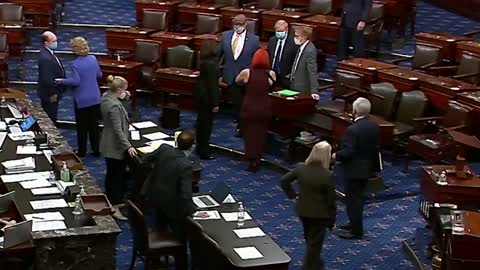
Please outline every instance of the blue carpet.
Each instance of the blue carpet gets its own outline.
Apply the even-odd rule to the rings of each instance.
[[[365,211],[365,225],[367,232],[365,239],[361,241],[346,241],[338,238],[338,231],[329,232],[324,247],[323,255],[328,270],[377,270],[386,269],[405,270],[413,268],[401,251],[401,240],[406,239],[411,243],[416,244],[415,239],[424,239],[423,244],[414,245],[425,264],[429,264],[428,257],[423,247],[428,241],[428,234],[422,229],[425,225],[418,212],[420,166],[424,163],[417,161],[412,161],[408,175],[402,172],[403,160],[386,158],[383,177],[389,189],[383,193],[368,194],[370,199]],[[236,197],[244,203],[246,208],[251,211],[264,231],[270,236],[288,253],[292,260],[290,269],[295,270],[300,269],[304,250],[304,244],[301,225],[295,215],[292,202],[288,200],[278,186],[279,174],[263,167],[257,174],[245,173],[246,163],[221,156],[215,160],[202,163],[205,167],[202,175],[200,191],[208,191],[219,181],[225,181],[235,192]],[[66,0],[65,23],[77,23],[131,25],[135,25],[135,15],[134,0]],[[433,6],[422,1],[418,1],[416,32],[435,31],[445,31],[461,34],[480,27],[480,22],[467,19]],[[238,150],[243,150],[243,143],[241,139],[234,137],[235,127],[231,115],[219,113],[215,120],[211,142]],[[69,40],[76,36],[84,36],[89,42],[92,52],[106,52],[104,31],[94,30],[82,31],[63,28],[57,32],[59,43],[59,50],[69,50]],[[117,269],[122,270],[128,269],[131,256],[132,241],[128,223],[119,222],[123,232],[119,235],[117,245]],[[98,185],[103,188],[105,169],[104,160],[87,156],[83,161],[97,181]],[[270,140],[265,158],[289,167],[294,166],[285,162],[285,148],[275,140]],[[59,118],[63,120],[74,120],[72,94],[67,92],[60,103]],[[139,98],[139,112],[143,119],[157,121],[160,114],[159,110],[148,105],[143,98]],[[25,62],[25,76],[27,81],[36,81],[37,77],[36,55],[27,55]],[[181,112],[181,129],[193,128],[196,117],[195,113]],[[335,57],[329,57],[321,76],[331,77],[335,69]],[[29,49],[37,49],[40,45],[40,31],[31,31]],[[407,36],[404,47],[395,51],[404,54],[413,54],[414,40]],[[64,135],[72,147],[76,148],[76,138],[74,130],[63,130]],[[18,79],[18,61],[12,60],[10,64],[10,79],[14,80]],[[346,222],[345,208],[339,203],[338,208],[338,224]],[[29,94],[34,101],[39,102],[34,88],[28,88]],[[328,99],[331,91],[325,91],[320,98]],[[389,51],[389,46],[386,41],[382,46],[382,50]],[[139,261],[134,269],[143,269],[143,264]],[[62,58],[69,73],[68,58]],[[473,164],[474,169],[480,170],[480,164]],[[340,190],[343,184],[338,181],[337,185]]]

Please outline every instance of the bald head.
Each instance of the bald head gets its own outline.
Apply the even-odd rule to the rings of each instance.
[[[284,20],[278,20],[275,24],[275,31],[278,32],[287,32],[288,28],[288,23]]]
[[[56,36],[53,32],[49,31],[47,31],[42,34],[42,41],[44,45],[45,46],[49,48],[55,49],[56,48],[57,41],[57,37]],[[51,48],[54,47],[56,47],[55,48]]]

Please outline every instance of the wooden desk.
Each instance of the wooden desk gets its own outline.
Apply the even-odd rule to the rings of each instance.
[[[131,27],[133,28],[109,28],[105,29],[106,38],[106,42],[107,48],[112,57],[117,50],[134,51],[135,49],[135,39],[148,39],[150,35],[154,33],[157,30],[150,29]]]
[[[22,52],[27,43],[27,33],[25,27],[25,21],[0,21],[0,31],[8,33],[7,34],[9,49],[9,54],[13,56],[21,56]]]
[[[476,40],[474,41],[462,41],[457,43],[456,52],[456,60],[458,63],[461,59],[461,58],[464,53],[471,54],[475,56],[480,58],[480,41]]]
[[[103,75],[102,82],[105,82],[108,75],[121,76],[125,78],[128,82],[128,89],[131,94],[131,100],[132,108],[136,108],[136,84],[139,78],[140,74],[140,69],[143,65],[143,63],[130,61],[118,61],[114,59],[99,59],[98,62],[102,71]]]
[[[406,69],[398,68],[394,68],[390,69],[386,69],[380,70],[377,73],[378,78],[378,82],[390,82],[401,92],[417,90],[419,89],[420,81],[426,78],[437,78],[434,76],[430,75],[416,71]]]
[[[199,75],[199,71],[188,69],[169,67],[171,68],[161,68],[156,70],[154,74],[156,85],[156,90],[164,94],[165,93],[164,104],[173,103],[184,109],[191,110],[195,110],[194,94],[194,90],[196,86]]]
[[[193,50],[199,52],[201,48],[201,46],[204,40],[214,40],[217,42],[217,46],[219,43],[221,38],[221,34],[201,34],[203,35],[198,35],[194,36],[193,41]]]
[[[135,0],[136,10],[136,17],[138,24],[141,24],[143,20],[143,9],[153,9],[167,12],[167,23],[170,27],[170,25],[174,24],[176,15],[177,7],[182,1],[168,1],[148,0]]]
[[[415,35],[415,40],[416,38],[417,43],[422,43],[434,45],[440,47],[440,52],[442,59],[454,62],[455,60],[457,42],[464,41],[469,41],[474,39],[468,37],[455,35],[449,33],[436,32],[432,33],[419,33]]]
[[[275,26],[276,21],[280,20],[284,20],[289,23],[301,23],[302,19],[310,15],[309,13],[297,12],[288,11],[280,10],[268,10],[261,13],[263,32],[263,37],[266,37],[273,32],[275,32]]]
[[[338,34],[340,30],[341,22],[341,18],[332,16],[320,15],[314,15],[303,19],[303,22],[315,26],[313,32],[314,40],[319,42],[319,46],[325,53],[330,54],[336,54],[337,48]]]
[[[479,122],[480,116],[480,91],[476,91],[474,92],[466,92],[458,93],[456,97],[456,100],[461,103],[472,107],[473,108],[473,112],[472,119],[474,119],[472,125],[474,134],[478,137],[480,137],[480,126]]]
[[[376,0],[374,1],[384,5],[384,28],[389,31],[394,30],[398,30],[402,36],[405,34],[405,30],[408,18],[412,9],[414,8],[413,0]]]
[[[350,71],[358,73],[363,75],[364,83],[369,85],[378,82],[378,74],[377,76],[378,71],[388,69],[398,68],[398,66],[391,64],[364,58],[351,58],[353,59],[344,60],[337,63],[337,69],[341,69]]]
[[[420,187],[421,192],[427,201],[439,203],[452,203],[461,206],[480,206],[480,178],[477,176],[473,176],[467,179],[458,178],[453,174],[448,173],[450,171],[454,172],[456,166],[448,165],[435,165],[431,166],[422,167],[422,173]],[[437,179],[431,174],[433,169],[438,175],[443,171],[447,171],[447,179],[448,185],[441,185],[437,184]],[[465,170],[473,172],[467,165]]]
[[[462,81],[447,77],[424,77],[420,82],[420,90],[427,96],[430,105],[434,108],[439,111],[444,111],[447,106],[449,100],[453,99],[458,93],[473,91],[480,91],[480,86],[476,86],[472,84]]]
[[[244,14],[247,18],[248,19],[253,19],[257,20],[257,24],[261,27],[261,13],[266,10],[262,9],[244,8],[241,8],[240,8],[228,6],[220,9],[220,13],[222,16],[222,24],[224,29],[231,28],[232,26],[232,21],[233,17],[239,14]]]
[[[196,24],[197,18],[197,13],[201,13],[220,14],[220,8],[225,7],[225,5],[217,4],[212,4],[204,3],[200,4],[192,3],[183,3],[178,6],[178,17],[177,22],[182,25],[189,25],[191,26]]]
[[[332,128],[332,137],[338,141],[341,140],[348,126],[349,126],[353,123],[351,115],[349,115],[346,113],[334,113],[330,115],[333,119]],[[369,119],[375,122],[379,126],[380,130],[380,141],[381,145],[391,145],[393,142],[393,138],[394,124],[391,123],[377,116],[373,115],[369,115]]]
[[[168,48],[183,45],[187,46],[191,48],[193,45],[193,40],[194,34],[184,33],[169,32],[165,32],[161,31],[163,32],[158,32],[151,35],[150,37],[153,41],[154,40],[162,42],[161,48],[162,56],[162,61],[165,62],[166,60],[166,53]]]
[[[300,117],[310,113],[314,112],[317,101],[312,98],[311,95],[304,94],[300,94],[297,96],[288,98],[288,97],[281,96],[274,93],[269,94],[272,105],[272,116],[286,120],[294,120]]]
[[[38,28],[45,29],[49,29],[51,23],[54,30],[57,24],[56,15],[56,0],[12,0],[8,2],[20,3],[23,7],[25,17],[27,21],[31,21],[33,27]]]

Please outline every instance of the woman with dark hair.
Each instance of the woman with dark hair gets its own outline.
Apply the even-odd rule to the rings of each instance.
[[[200,73],[198,82],[195,93],[196,105],[198,113],[197,115],[196,130],[196,151],[201,159],[211,160],[214,157],[210,156],[209,141],[212,129],[213,119],[214,113],[218,112],[219,96],[219,92],[218,79],[219,75],[218,66],[218,61],[216,55],[216,42],[213,40],[205,40],[202,44],[200,52]]]
[[[240,115],[244,138],[245,146],[245,155],[249,162],[249,166],[246,171],[256,172],[260,163],[265,144],[266,144],[268,128],[272,116],[271,107],[271,102],[268,94],[276,78],[274,71],[270,70],[269,56],[267,51],[263,49],[258,49],[253,57],[251,67],[240,72],[236,79],[236,83],[241,84],[245,84],[245,95]]]

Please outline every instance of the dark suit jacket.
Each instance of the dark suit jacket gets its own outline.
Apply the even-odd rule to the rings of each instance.
[[[169,145],[163,144],[156,150],[145,157],[143,161],[144,165],[150,170],[145,183],[143,187],[142,192],[145,197],[147,204],[158,209],[169,218],[176,219],[181,219],[192,215],[196,209],[192,200],[192,162],[182,151]]]
[[[336,197],[334,185],[334,181],[332,173],[324,168],[319,164],[302,164],[297,167],[282,177],[280,185],[290,199],[294,199],[297,195],[293,188],[292,183],[293,181],[298,180],[299,187],[298,198],[296,202],[296,211],[300,217],[319,218],[330,220],[330,224],[334,225],[336,217],[336,205],[335,201]]]
[[[232,30],[222,32],[219,50],[219,59],[223,58],[224,67],[223,68],[223,81],[229,85],[233,85],[237,76],[242,70],[250,67],[252,59],[254,54],[260,47],[259,37],[256,35],[247,31],[244,44],[243,49],[239,57],[235,60],[232,50],[231,46],[232,38],[234,31]]]
[[[216,58],[203,61],[200,66],[200,73],[195,93],[196,101],[198,107],[207,108],[211,109],[219,105],[219,88],[218,81],[219,75],[218,66],[218,62]]]
[[[284,80],[289,82],[289,80],[286,76],[290,74],[295,58],[299,46],[295,44],[293,34],[289,33],[286,39],[284,45],[281,57],[280,66],[280,74],[277,74],[277,79],[281,84]],[[272,66],[275,55],[275,51],[277,46],[278,39],[275,35],[269,39],[267,48],[270,58],[270,63]],[[281,85],[285,87],[287,86]],[[273,65],[272,67],[273,70]]]
[[[377,124],[367,118],[361,118],[348,127],[342,140],[341,146],[340,150],[336,153],[336,160],[342,162],[343,167],[346,179],[361,179],[365,180],[370,178],[374,172],[378,171],[379,167],[379,137],[380,131]]]
[[[46,48],[43,45],[40,50],[40,56],[38,62],[38,93],[39,97],[43,100],[48,100],[50,96],[55,95],[53,94],[61,95],[64,87],[55,83],[55,78],[64,78],[65,76],[63,66],[59,65],[54,55]]]
[[[342,26],[350,28],[356,28],[359,21],[368,22],[369,16],[370,11],[372,6],[372,0],[344,0],[344,5],[342,15]]]

